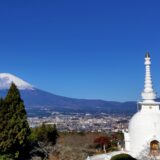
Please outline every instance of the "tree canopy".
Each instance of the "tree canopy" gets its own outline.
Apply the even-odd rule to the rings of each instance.
[[[119,154],[114,156],[110,159],[113,160],[137,160],[131,156],[127,154]]]
[[[1,120],[0,127],[0,153],[3,154],[9,154],[13,156],[14,158],[18,158],[22,152],[23,154],[27,151],[26,149],[28,142],[28,138],[30,134],[30,129],[27,120],[27,116],[24,105],[23,101],[21,98],[20,93],[18,89],[14,83],[12,83],[7,95],[5,99],[0,99],[0,122]]]

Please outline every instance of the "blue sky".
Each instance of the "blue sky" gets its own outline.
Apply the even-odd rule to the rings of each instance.
[[[135,100],[140,99],[140,94],[143,88],[144,74],[144,56],[147,50],[150,52],[152,59],[152,72],[155,90],[160,93],[160,2],[155,0],[149,1],[129,0],[75,0],[49,0],[45,1],[39,0],[6,0],[0,2],[0,72],[6,72],[14,74],[42,89],[57,94],[70,97],[96,99],[114,100],[118,101]]]

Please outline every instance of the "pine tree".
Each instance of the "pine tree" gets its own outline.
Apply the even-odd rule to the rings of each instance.
[[[27,117],[23,101],[21,98],[19,91],[14,83],[12,83],[12,84],[5,99],[0,101],[0,121],[4,123],[0,124],[0,152],[6,154],[12,154],[13,156],[17,158],[26,151],[26,147],[28,143],[28,138],[30,134],[30,129],[27,121]]]

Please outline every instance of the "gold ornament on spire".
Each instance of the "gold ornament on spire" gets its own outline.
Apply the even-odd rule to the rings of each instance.
[[[150,58],[150,55],[148,51],[146,54],[146,58]]]

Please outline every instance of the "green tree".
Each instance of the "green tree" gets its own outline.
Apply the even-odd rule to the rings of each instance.
[[[49,125],[44,123],[40,126],[32,129],[32,130],[30,138],[32,142],[42,142],[46,144],[51,143],[53,145],[57,144],[56,143],[56,141],[59,135],[58,136],[58,132],[56,128],[56,125]]]
[[[112,147],[119,147],[117,146],[118,144],[118,143],[122,146],[123,146],[124,136],[122,132],[115,132],[117,133],[112,133],[111,136],[111,143]]]
[[[17,158],[21,156],[26,153],[27,150],[26,149],[28,142],[28,137],[30,134],[30,129],[27,121],[27,117],[23,101],[21,98],[20,93],[15,84],[13,83],[12,83],[7,95],[5,99],[0,101],[0,119],[2,123],[0,125],[0,150],[1,154],[10,154]]]
[[[53,145],[57,144],[56,143],[56,141],[59,135],[58,134],[56,127],[56,125],[52,125],[44,124],[44,122],[41,126],[31,129],[30,142],[31,140],[33,148],[31,154],[32,155],[36,155],[40,157],[45,160],[46,159],[48,159],[49,154],[53,152],[54,148]]]

